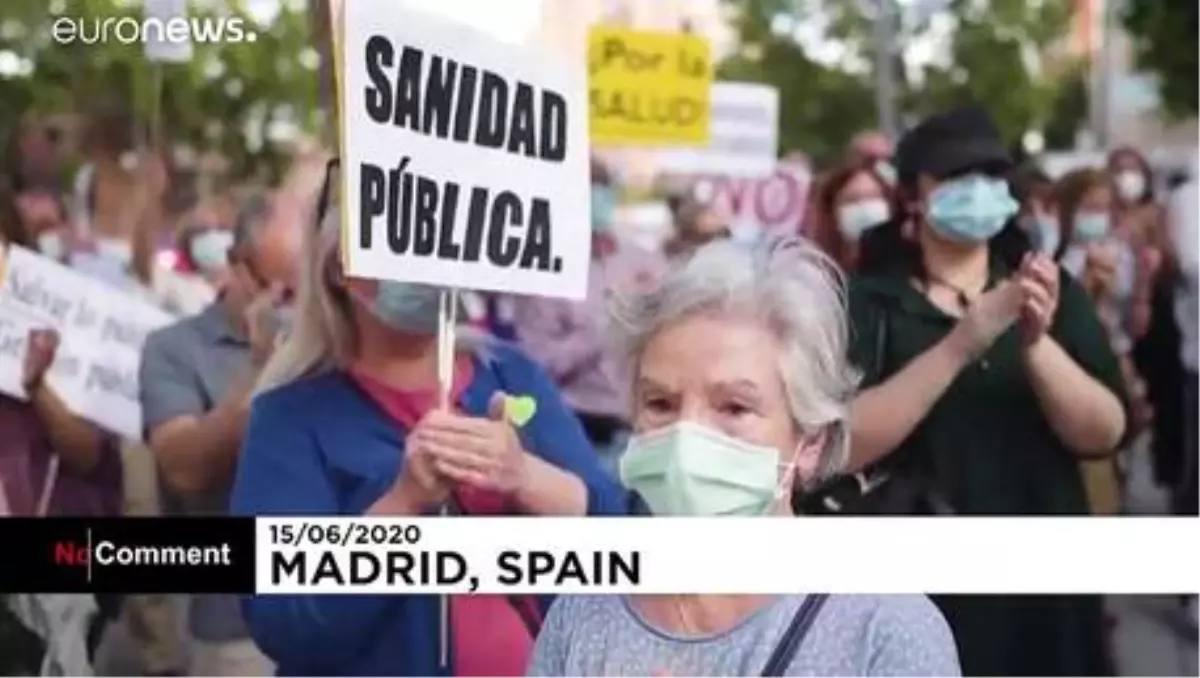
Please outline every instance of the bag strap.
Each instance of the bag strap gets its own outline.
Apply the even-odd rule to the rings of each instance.
[[[877,326],[875,351],[873,368],[881,381],[886,380],[888,377],[885,364],[887,357],[889,327],[887,310],[881,308],[879,315]]]
[[[779,641],[764,667],[761,676],[783,676],[796,655],[804,639],[807,635],[820,610],[828,599],[829,594],[813,594],[805,597]]]

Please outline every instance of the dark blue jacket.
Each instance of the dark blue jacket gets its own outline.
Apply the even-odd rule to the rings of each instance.
[[[342,372],[331,372],[284,386],[255,398],[238,468],[232,507],[237,515],[361,515],[397,480],[405,441],[397,425]],[[365,595],[283,595],[247,597],[243,607],[255,642],[277,663],[279,675],[433,676],[454,674],[439,670],[439,600],[437,596]],[[474,378],[458,404],[468,415],[485,416],[490,397],[499,389],[511,394],[532,396],[538,403],[536,414],[520,431],[527,450],[580,477],[588,487],[588,515],[623,514],[629,505],[623,487],[603,469],[577,420],[562,401],[555,386],[538,366],[514,348],[489,347],[489,359],[476,358]]]

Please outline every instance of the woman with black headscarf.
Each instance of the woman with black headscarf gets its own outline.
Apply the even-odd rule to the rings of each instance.
[[[865,376],[854,406],[852,464],[858,468],[886,469],[895,484],[918,488],[907,508],[893,504],[891,511],[1010,516],[1087,514],[1089,508],[1078,469],[1078,460],[1112,455],[1126,432],[1127,408],[1118,364],[1085,291],[1046,256],[1033,251],[1017,220],[1018,207],[1006,179],[1013,166],[994,123],[983,109],[967,108],[933,116],[909,132],[898,145],[898,216],[863,238],[859,272],[851,282],[850,305],[855,360]],[[1094,675],[1108,673],[1100,598],[1074,597],[958,596],[938,600],[956,634],[964,675]]]

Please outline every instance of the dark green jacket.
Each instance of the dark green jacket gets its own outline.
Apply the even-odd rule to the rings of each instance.
[[[1021,365],[1019,329],[1015,326],[1000,337],[985,355],[963,370],[917,428],[884,462],[928,481],[959,515],[1085,515],[1089,509],[1077,458],[1057,438],[1043,414]],[[1111,675],[1112,665],[1107,653],[1102,602],[1100,596],[935,596],[954,632],[964,675],[989,676]],[[849,295],[853,360],[864,371],[864,389],[881,383],[940,340],[951,330],[957,320],[932,305],[908,280],[900,277],[862,277],[852,280]],[[1071,276],[1061,272],[1059,308],[1050,334],[1083,368],[1117,394],[1129,409],[1119,365],[1088,297]],[[1002,265],[993,264],[992,284],[1005,276]],[[997,563],[997,576],[1003,577],[1003,563]]]

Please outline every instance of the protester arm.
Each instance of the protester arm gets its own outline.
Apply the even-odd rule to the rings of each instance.
[[[1058,313],[1051,331],[1026,351],[1024,359],[1026,373],[1046,419],[1058,437],[1067,447],[1080,456],[1095,457],[1109,454],[1119,447],[1128,427],[1129,402],[1119,362],[1110,345],[1107,334],[1083,289],[1065,273],[1060,273],[1060,297]]]
[[[924,596],[888,596],[880,598],[879,606],[868,624],[868,657],[867,676],[960,676],[961,672],[954,637],[946,621],[935,605]]]
[[[331,480],[325,473],[321,451],[294,403],[278,390],[258,397],[252,409],[235,478],[231,509],[236,516],[337,515],[341,512]],[[254,639],[267,655],[278,661],[317,672],[311,675],[336,675],[352,662],[365,645],[375,641],[373,633],[381,625],[383,616],[403,604],[404,596],[352,595],[284,595],[280,596],[248,596],[243,599],[243,609]]]
[[[517,303],[516,325],[519,340],[530,356],[534,356],[556,383],[565,383],[603,358],[603,347],[581,327],[570,302],[554,299],[528,297]]]
[[[853,402],[850,469],[857,471],[883,458],[899,447],[926,416],[967,363],[969,354],[965,340],[956,329],[890,376],[886,374],[885,356],[891,331],[886,318],[887,310],[880,307],[869,291],[856,290],[852,284],[849,305],[852,340],[851,360],[862,372],[861,390]]]
[[[50,385],[43,381],[36,385],[29,394],[31,404],[42,423],[53,449],[70,470],[80,475],[87,475],[96,469],[105,453],[106,437],[101,430],[72,412]]]
[[[249,371],[230,389],[227,397],[209,411],[198,388],[199,377],[184,358],[175,354],[166,335],[156,332],[149,337],[143,349],[139,375],[140,398],[147,443],[155,455],[167,484],[182,495],[191,496],[201,493],[229,478],[233,471],[256,375]]]
[[[533,397],[537,403],[536,415],[522,430],[522,440],[530,454],[527,466],[527,479],[516,499],[525,512],[540,515],[620,515],[626,512],[628,504],[625,490],[603,467],[577,418],[568,408],[554,385],[542,370],[530,363],[526,395]]]
[[[163,162],[157,153],[144,154],[139,161],[139,180],[135,190],[135,211],[137,221],[133,232],[131,268],[139,281],[148,289],[155,289],[155,271],[159,230],[164,220],[163,199],[166,191],[167,171]]]
[[[151,290],[155,288],[155,270],[157,251],[157,234],[156,230],[162,217],[159,207],[154,204],[148,203],[138,216],[138,222],[133,234],[131,267],[135,275],[145,288]]]

